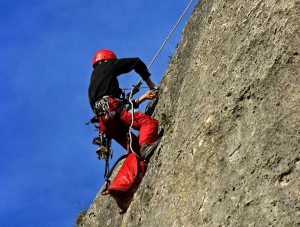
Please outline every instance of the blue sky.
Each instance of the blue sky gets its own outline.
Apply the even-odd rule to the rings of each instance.
[[[58,227],[71,227],[75,224],[76,216],[83,209],[88,208],[103,184],[104,161],[97,160],[95,152],[96,146],[90,143],[97,134],[92,125],[84,125],[93,115],[88,103],[87,90],[92,69],[91,64],[94,52],[100,49],[112,49],[118,57],[139,57],[148,65],[151,61],[188,4],[191,0],[113,1],[53,0],[49,1],[27,0],[5,0],[0,2],[0,58],[0,100],[1,109],[0,128],[0,174],[1,178],[0,189],[0,217],[1,225],[7,227]],[[183,28],[197,1],[195,1],[150,70],[154,82],[159,83],[166,69],[169,58],[180,39]],[[139,76],[133,72],[120,77],[121,87],[129,88],[139,80]],[[125,152],[114,143],[114,158],[110,164]],[[145,104],[140,108],[144,112]]]

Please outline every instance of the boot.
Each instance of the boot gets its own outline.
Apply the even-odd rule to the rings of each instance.
[[[141,147],[141,156],[142,160],[149,162],[151,157],[152,156],[154,151],[157,147],[161,139],[160,137],[156,142],[151,145],[145,144],[144,143]]]

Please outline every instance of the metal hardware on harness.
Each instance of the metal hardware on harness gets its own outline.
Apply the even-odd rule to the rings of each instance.
[[[109,96],[104,96],[104,97],[95,103],[94,109],[94,113],[98,116],[104,116],[104,114],[107,121],[109,117],[110,114],[111,116],[109,109],[109,99],[108,101]]]
[[[113,158],[112,157],[113,155],[113,151],[111,145],[111,138],[109,138],[104,134],[102,134],[100,138],[100,136],[93,139],[92,143],[99,146],[100,147],[96,150],[97,158],[100,159],[105,159],[106,165],[104,175],[105,178],[109,171],[109,157]]]
[[[118,102],[118,104],[117,106],[112,112],[109,108],[110,103],[108,98],[111,96],[104,96],[103,98],[95,103],[94,112],[96,116],[105,116],[105,119],[108,120],[110,116],[111,117],[119,117],[119,116],[124,108],[128,109],[127,103],[129,102],[125,99],[116,98],[112,98]]]

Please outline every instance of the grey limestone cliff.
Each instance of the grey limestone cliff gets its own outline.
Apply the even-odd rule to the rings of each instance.
[[[152,157],[148,170],[126,214],[120,215],[113,199],[98,195],[79,226],[98,227],[108,226],[157,227],[232,226],[236,227],[253,226],[300,226],[300,73],[300,1],[294,0],[200,0],[196,6],[183,32],[182,38],[161,83],[161,92],[157,104],[153,105],[153,115],[165,129],[165,134],[159,146]]]

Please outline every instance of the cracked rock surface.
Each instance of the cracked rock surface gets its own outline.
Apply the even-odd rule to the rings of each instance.
[[[165,129],[164,137],[154,154],[149,165],[148,170],[126,214],[120,215],[113,199],[97,195],[80,226],[100,227],[107,226],[149,227],[160,226],[168,227],[221,226],[243,227],[248,226],[300,226],[300,152],[299,148],[300,136],[300,1],[293,0],[256,0],[248,1],[200,0],[196,6],[193,13],[185,27],[182,38],[161,83],[161,92],[153,114]]]

